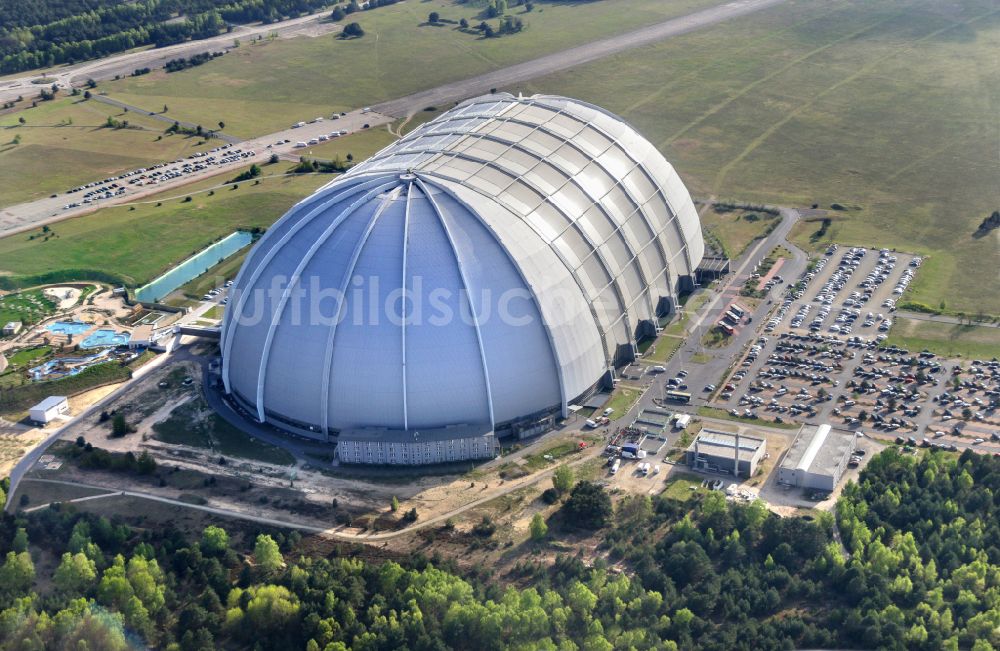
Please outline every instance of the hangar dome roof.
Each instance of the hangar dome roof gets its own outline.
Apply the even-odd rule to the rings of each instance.
[[[645,328],[672,304],[681,278],[691,277],[704,252],[699,220],[687,190],[665,159],[626,122],[598,108],[563,97],[496,94],[470,100],[420,127],[299,203],[272,227],[249,254],[235,284],[222,329],[223,378],[227,388],[262,419],[309,433],[370,426],[407,430],[465,423],[504,423],[552,410],[559,410],[592,388]],[[455,318],[430,322],[445,307]],[[343,298],[324,306],[321,299],[329,294]]]

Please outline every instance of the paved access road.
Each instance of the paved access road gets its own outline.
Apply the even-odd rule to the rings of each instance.
[[[738,0],[669,20],[613,37],[589,43],[487,73],[468,79],[447,84],[373,106],[376,111],[396,117],[408,117],[430,106],[439,106],[445,103],[487,93],[494,88],[508,88],[518,83],[571,68],[632,49],[651,44],[780,4],[787,0]]]
[[[655,406],[654,399],[658,400],[662,397],[667,379],[677,376],[682,369],[689,373],[685,380],[692,397],[691,405],[671,404],[670,409],[697,415],[697,406],[707,404],[707,398],[712,394],[703,390],[707,384],[718,384],[729,367],[736,363],[741,352],[757,335],[758,326],[765,321],[768,312],[780,305],[778,298],[784,285],[777,286],[750,315],[752,319],[748,325],[745,321],[726,346],[707,350],[701,343],[704,336],[715,326],[731,303],[735,301],[748,308],[746,301],[740,301],[739,292],[757,264],[777,246],[785,246],[794,256],[782,266],[782,277],[795,278],[804,270],[807,260],[806,254],[786,241],[786,236],[800,217],[798,211],[783,207],[780,212],[782,221],[767,237],[759,241],[738,260],[736,269],[726,278],[722,287],[713,293],[712,299],[694,316],[685,336],[685,342],[665,365],[666,371],[655,376],[652,384],[625,419],[630,423],[639,410]],[[706,355],[710,358],[702,363],[691,363],[694,354]]]
[[[276,33],[281,36],[294,36],[300,34],[316,34],[324,32],[336,32],[342,28],[338,25],[322,21],[327,12],[322,12],[267,25],[237,26],[229,33],[206,39],[186,42],[160,48],[145,49],[112,56],[55,69],[45,74],[45,78],[53,80],[46,84],[57,83],[62,89],[84,83],[89,79],[100,81],[128,75],[138,68],[161,68],[169,60],[189,57],[206,52],[215,52],[232,49],[236,39],[247,40]],[[31,82],[40,78],[40,73],[36,72],[0,81],[0,101],[14,100],[19,96],[30,97],[37,94],[43,86]]]

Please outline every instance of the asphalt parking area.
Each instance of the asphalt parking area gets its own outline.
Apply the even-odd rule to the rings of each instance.
[[[766,327],[772,332],[820,333],[841,338],[861,337],[868,341],[885,337],[891,325],[896,302],[908,286],[922,262],[920,256],[883,249],[867,249],[860,247],[838,247],[831,245],[824,256],[814,261],[789,289],[779,310]]]

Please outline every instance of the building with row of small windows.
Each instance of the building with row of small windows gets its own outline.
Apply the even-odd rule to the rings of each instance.
[[[364,428],[341,431],[337,444],[337,455],[342,463],[388,465],[421,465],[491,459],[499,454],[499,445],[493,431],[477,426],[450,426],[436,429],[410,432],[404,438],[398,431],[381,428]]]
[[[766,438],[704,428],[695,438],[686,451],[685,460],[687,465],[695,471],[713,472],[745,478],[750,478],[754,476],[767,453]]]

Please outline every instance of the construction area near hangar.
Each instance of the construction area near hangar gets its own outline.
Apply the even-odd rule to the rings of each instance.
[[[835,429],[826,423],[821,425],[803,425],[777,470],[777,482],[783,485],[820,491],[832,492],[839,483],[857,448],[857,433]]]
[[[340,460],[352,463],[441,463],[463,455],[487,459],[497,448],[487,439],[540,433],[569,415],[569,408],[610,384],[617,368],[636,359],[638,341],[656,336],[661,319],[675,311],[679,295],[694,288],[694,273],[705,252],[700,222],[688,192],[669,163],[627,123],[604,110],[572,99],[549,96],[517,97],[502,93],[469,100],[418,128],[295,206],[264,235],[248,256],[235,284],[222,329],[222,381],[235,406],[255,421],[319,441],[342,441]],[[444,292],[447,317],[436,322],[407,305],[395,321],[380,311],[395,291],[424,306],[432,292]],[[293,295],[301,291],[307,303],[323,289],[345,297],[325,319],[297,319]],[[414,441],[430,432],[435,440],[465,431],[484,432],[484,444],[463,446],[465,453]],[[279,278],[291,279],[278,300],[261,306],[253,299]],[[346,299],[358,278],[373,295],[369,305]],[[396,452],[391,440],[407,443]]]

